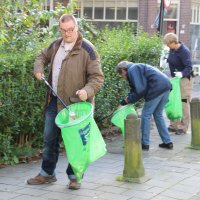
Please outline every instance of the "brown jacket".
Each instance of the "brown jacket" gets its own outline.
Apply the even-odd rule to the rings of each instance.
[[[73,48],[66,57],[63,61],[58,79],[57,94],[63,99],[66,104],[70,104],[81,101],[76,94],[76,90],[85,89],[87,93],[89,102],[94,103],[94,96],[100,89],[103,84],[104,78],[101,68],[99,55],[92,44],[88,40],[84,39],[80,33],[79,34],[78,38]],[[36,59],[34,65],[34,74],[39,72],[44,74],[44,66],[48,66],[48,82],[52,85],[52,67],[54,58],[62,40],[62,38],[59,38],[52,43],[48,48],[43,49]],[[46,106],[50,101],[51,96],[51,92],[49,89],[47,93]],[[64,107],[59,100],[58,103],[58,112]]]

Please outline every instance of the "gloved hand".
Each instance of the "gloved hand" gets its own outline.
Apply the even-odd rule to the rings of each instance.
[[[174,72],[175,76],[181,78],[183,77],[182,72]]]

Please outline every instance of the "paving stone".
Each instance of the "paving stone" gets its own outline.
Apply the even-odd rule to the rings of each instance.
[[[19,196],[11,199],[14,200],[47,200],[46,198],[42,198],[41,195],[39,198],[37,197],[32,196],[28,195],[21,195]],[[50,199],[52,200],[54,199]],[[51,200],[49,199],[48,200]]]
[[[32,196],[39,196],[43,194],[48,193],[48,191],[39,189],[29,188],[22,188],[24,189],[17,190],[16,193],[20,194],[24,194]]]
[[[2,184],[0,184],[0,191],[9,192],[15,191],[24,188],[19,186],[14,185]]]
[[[3,200],[9,200],[18,196],[20,196],[20,194],[17,194],[12,192],[4,191],[0,191],[0,199]]]
[[[163,195],[177,199],[186,199],[186,200],[190,199],[193,195],[192,194],[185,191],[186,192],[178,191],[177,191],[172,188],[172,189],[167,190],[162,193]]]
[[[90,197],[94,197],[98,196],[104,192],[96,190],[91,190],[82,188],[80,190],[76,190],[72,191],[74,190],[69,190],[69,193],[74,195],[83,196]]]
[[[156,196],[152,198],[150,199],[152,200],[176,200],[173,198],[162,195],[158,195],[160,196]]]
[[[142,151],[143,162],[145,170],[145,176],[149,178],[147,182],[140,184],[116,181],[117,176],[123,175],[124,165],[123,145],[124,145],[123,137],[120,135],[112,141],[107,143],[108,153],[103,157],[90,165],[84,175],[81,189],[77,191],[68,190],[67,185],[69,181],[65,171],[68,163],[65,154],[61,155],[57,165],[56,174],[58,181],[52,184],[34,185],[27,185],[25,181],[29,178],[37,175],[41,167],[41,160],[26,164],[21,164],[14,166],[10,166],[0,169],[0,200],[65,200],[123,200],[142,200],[146,199],[151,200],[200,200],[200,189],[199,185],[200,181],[200,151],[188,148],[191,142],[191,129],[186,135],[180,136],[174,134],[170,134],[174,145],[174,150],[168,150],[159,148],[158,145],[161,141],[153,121],[152,120],[151,133],[151,138],[150,151],[146,152]],[[200,98],[200,84],[198,84],[193,91],[193,98],[195,94]],[[167,125],[170,121],[166,119]]]
[[[45,199],[52,200],[68,200],[74,197],[74,195],[73,195],[68,192],[63,193],[61,192],[50,192],[46,193],[42,195],[39,196]]]
[[[81,196],[77,196],[69,199],[72,200],[104,200],[102,198],[98,197],[85,197]]]
[[[137,191],[133,189],[134,190],[129,190],[121,194],[124,195],[129,196],[130,198],[134,198],[145,199],[143,200],[154,198],[152,197],[156,196],[156,194],[151,192],[145,191]]]
[[[103,193],[103,194],[99,196],[101,198],[107,200],[112,200],[110,199],[115,200],[126,200],[131,199],[127,196],[122,195],[118,194],[108,193]]]
[[[120,194],[126,191],[127,191],[127,189],[118,187],[110,186],[106,185],[108,186],[102,186],[97,189],[98,191],[107,192],[115,194]]]

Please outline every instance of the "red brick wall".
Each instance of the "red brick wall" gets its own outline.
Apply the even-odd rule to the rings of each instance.
[[[139,0],[139,23],[143,28],[144,31],[147,32],[151,34],[156,32],[156,29],[151,27],[151,26],[154,22],[157,14],[157,0]]]
[[[156,32],[156,29],[151,27],[152,23],[153,24],[157,14],[157,0],[139,0],[139,20],[138,18],[139,23],[143,28],[144,31],[149,33],[151,34]],[[186,44],[189,48],[190,42],[190,30],[191,10],[191,1],[189,0],[180,0],[180,8],[178,8],[179,10],[180,16],[178,16],[179,20],[179,32],[177,33],[179,37],[179,40]]]
[[[191,1],[189,0],[185,1],[187,0],[180,0],[180,9],[179,26],[179,40],[186,44],[189,48],[190,42],[190,28],[191,12]]]
[[[139,12],[138,10],[139,16],[138,21],[141,26],[143,27],[144,31],[147,31],[147,16],[148,16],[147,12],[148,4],[146,2],[148,1],[142,0],[139,1],[139,7],[138,5]]]

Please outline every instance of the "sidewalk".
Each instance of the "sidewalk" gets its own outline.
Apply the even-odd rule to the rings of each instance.
[[[90,166],[85,174],[82,184],[82,188],[78,191],[74,191],[67,189],[68,179],[65,173],[67,162],[65,156],[60,156],[56,172],[58,181],[52,184],[36,186],[26,185],[25,180],[36,175],[40,171],[41,161],[37,161],[29,164],[22,164],[15,166],[11,166],[1,169],[0,170],[0,200],[84,200],[92,200],[96,199],[103,200],[141,200],[145,199],[158,200],[200,200],[200,151],[194,150],[187,148],[190,144],[191,140],[191,133],[182,136],[178,136],[173,134],[171,136],[174,143],[174,150],[167,150],[159,148],[158,145],[161,141],[156,129],[154,125],[151,132],[151,138],[150,151],[146,152],[143,152],[143,160],[145,171],[145,176],[150,179],[146,182],[141,184],[121,182],[116,181],[116,177],[123,174],[124,163],[123,148],[123,140],[121,136],[116,137],[114,141],[107,143],[108,153]],[[193,97],[200,97],[200,83],[195,83],[193,89]]]

